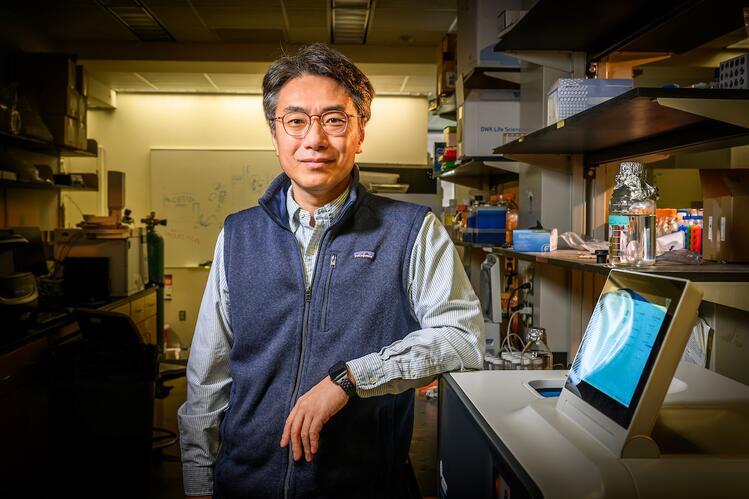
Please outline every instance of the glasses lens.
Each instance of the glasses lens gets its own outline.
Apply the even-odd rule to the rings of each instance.
[[[297,136],[304,135],[310,123],[310,117],[304,113],[293,112],[286,114],[283,118],[283,124],[284,128],[290,135]]]
[[[333,135],[339,135],[344,133],[347,127],[348,117],[345,112],[332,111],[323,114],[321,117],[321,121],[326,133]]]

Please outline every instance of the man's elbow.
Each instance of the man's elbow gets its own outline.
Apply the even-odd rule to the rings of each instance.
[[[483,368],[484,346],[484,331],[477,331],[472,334],[468,335],[469,340],[467,342],[467,347],[466,352],[463,356],[463,370],[479,370]]]

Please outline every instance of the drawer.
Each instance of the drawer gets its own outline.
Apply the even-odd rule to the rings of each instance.
[[[156,344],[157,340],[156,329],[156,316],[150,317],[136,324],[144,342],[148,344]]]
[[[157,294],[154,292],[149,294],[144,297],[145,303],[145,317],[149,317],[157,315]]]
[[[134,322],[138,323],[144,320],[146,316],[145,303],[145,298],[140,298],[132,301],[131,304],[130,315]]]
[[[129,316],[131,312],[131,304],[132,303],[128,302],[110,310],[111,312],[120,313],[124,314]]]

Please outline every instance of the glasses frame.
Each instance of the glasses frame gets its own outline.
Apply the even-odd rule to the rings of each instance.
[[[340,113],[345,115],[349,118],[363,118],[359,115],[353,115],[345,112],[345,111],[332,110],[319,114],[309,114],[303,111],[290,111],[281,116],[270,119],[271,122],[280,121],[286,134],[293,138],[302,139],[306,137],[312,127],[313,119],[316,116],[322,129],[327,136],[344,136],[348,128],[349,120],[347,119],[344,129],[339,133],[329,133],[322,119],[323,116],[332,113]],[[294,113],[306,115],[309,119],[309,123],[304,131],[301,135],[291,133],[287,130],[283,119],[290,114],[294,114]]]

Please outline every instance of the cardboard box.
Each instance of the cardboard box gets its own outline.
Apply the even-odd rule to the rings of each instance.
[[[542,230],[531,229],[527,230],[512,230],[513,250],[520,252],[550,252],[556,250],[558,241],[557,229],[547,230]]]
[[[69,87],[61,86],[50,87],[36,98],[39,108],[41,114],[57,114],[66,115],[76,119],[80,119],[80,109],[82,97],[76,90]]]
[[[82,96],[87,96],[87,84],[88,74],[83,65],[76,65],[76,89]]]
[[[520,92],[516,90],[473,90],[467,97],[463,105],[458,108],[458,157],[471,157],[494,156],[493,149],[509,141],[508,137],[516,137],[524,131],[519,127],[520,119]]]
[[[749,169],[712,169],[708,170],[700,170],[703,198],[703,215],[702,248],[703,256],[706,260],[723,261],[731,263],[749,262],[749,225],[746,218],[749,213]]]
[[[440,45],[442,54],[450,54],[441,58],[444,60],[455,60],[457,56],[457,33],[446,33],[442,40]]]
[[[76,147],[81,150],[87,150],[87,126],[85,122],[77,121],[78,128],[76,136]]]
[[[445,143],[447,147],[455,147],[457,144],[457,127],[453,126],[448,126],[443,129],[443,138]]]
[[[449,33],[444,36],[442,41],[437,50],[436,64],[437,66],[437,95],[444,96],[449,96],[454,93],[455,89],[457,73],[456,52],[456,45],[457,35],[454,33]]]
[[[78,138],[79,130],[79,121],[69,116],[57,114],[58,115],[43,115],[42,118],[44,122],[53,136],[54,142],[59,145],[75,148],[79,146]]]
[[[25,88],[36,93],[59,86],[76,89],[76,66],[73,56],[69,54],[53,53],[23,53],[12,58],[9,67],[10,81],[17,81]]]
[[[87,123],[87,99],[84,95],[78,94],[78,111],[79,113],[77,117],[82,123]]]
[[[494,47],[497,42],[497,17],[500,12],[508,10],[519,10],[523,7],[521,0],[472,0],[468,1],[458,2],[458,43],[457,48],[459,73],[463,76],[476,67],[489,68],[520,68],[520,60],[501,52],[494,52]]]
[[[457,65],[456,61],[444,61],[438,68],[437,91],[438,95],[445,97],[451,95],[455,92],[457,75]]]

